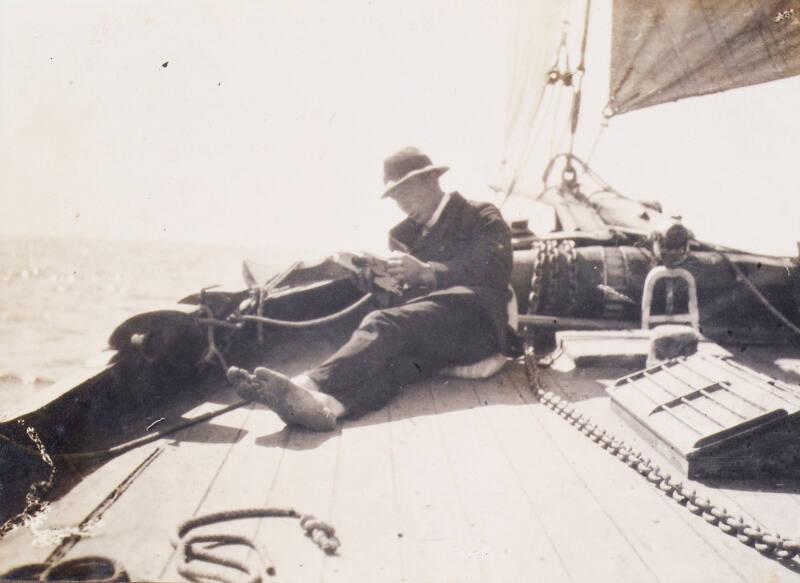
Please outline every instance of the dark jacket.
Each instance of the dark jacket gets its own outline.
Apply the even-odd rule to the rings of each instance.
[[[510,231],[497,208],[493,204],[466,200],[459,193],[451,193],[451,197],[437,222],[426,236],[421,236],[422,227],[410,219],[404,220],[390,231],[390,249],[406,252],[430,264],[435,274],[436,288],[432,290],[418,290],[409,297],[404,297],[404,301],[413,301],[430,296],[459,296],[473,303],[488,316],[494,328],[500,348],[506,348],[507,314],[507,305],[510,298],[509,285],[513,263],[513,256]]]

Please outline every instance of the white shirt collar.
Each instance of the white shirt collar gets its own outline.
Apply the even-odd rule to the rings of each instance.
[[[445,207],[450,199],[450,193],[444,193],[436,209],[433,214],[430,218],[424,225],[425,228],[429,230],[436,224],[441,216]]]

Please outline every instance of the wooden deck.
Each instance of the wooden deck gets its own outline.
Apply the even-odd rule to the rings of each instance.
[[[459,582],[509,581],[576,582],[759,582],[800,581],[800,575],[791,567],[766,558],[687,511],[532,398],[520,366],[513,364],[489,381],[438,380],[413,387],[384,410],[344,425],[339,432],[323,435],[285,429],[273,413],[257,404],[242,408],[115,459],[87,477],[31,528],[17,530],[0,543],[0,572],[22,563],[43,561],[53,553],[59,529],[82,530],[84,534],[71,548],[61,545],[67,557],[101,554],[122,562],[133,580],[179,580],[170,538],[180,521],[213,511],[260,506],[290,507],[331,521],[343,545],[336,556],[324,556],[302,532],[296,520],[279,518],[233,522],[227,529],[257,537],[267,547],[280,581]],[[790,485],[777,485],[769,491],[697,485],[727,508],[793,538],[800,534],[800,497]],[[658,459],[611,410],[597,377],[611,378],[628,371],[544,372],[547,386],[575,398],[582,410],[617,435],[640,446]],[[236,397],[222,387],[217,402],[203,404],[194,414],[225,405]]]

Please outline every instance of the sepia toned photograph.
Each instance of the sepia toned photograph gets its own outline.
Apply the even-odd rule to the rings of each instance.
[[[340,0],[0,0],[0,547],[0,581],[337,582],[800,583],[800,0]]]

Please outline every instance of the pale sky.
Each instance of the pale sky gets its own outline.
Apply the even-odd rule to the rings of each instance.
[[[320,253],[341,248],[375,248],[384,244],[386,228],[400,216],[390,202],[379,200],[383,158],[396,148],[413,143],[428,151],[436,162],[452,165],[444,185],[482,197],[496,169],[502,145],[514,4],[481,0],[372,2],[366,0],[310,1],[196,1],[114,0],[52,1],[0,0],[0,228],[1,232],[223,242]],[[592,159],[599,173],[620,190],[634,197],[659,199],[700,235],[730,244],[745,244],[766,252],[794,254],[798,230],[797,137],[800,133],[800,80],[794,79],[627,114],[612,120]],[[606,97],[608,54],[607,7],[598,1],[591,46],[581,154],[587,156]]]

